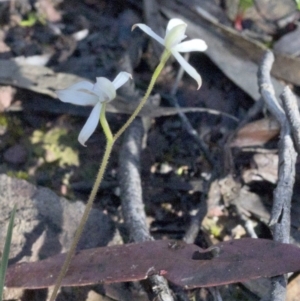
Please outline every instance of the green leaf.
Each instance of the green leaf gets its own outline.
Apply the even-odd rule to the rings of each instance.
[[[295,1],[297,5],[297,9],[300,10],[300,0],[295,0]]]
[[[14,220],[16,210],[16,206],[15,205],[12,211],[10,219],[4,246],[0,269],[0,301],[2,301],[3,297],[3,291],[5,283],[5,277],[8,263],[9,257],[10,248],[13,230]]]
[[[240,0],[239,3],[239,8],[243,10],[243,11],[253,6],[254,5],[253,0]]]

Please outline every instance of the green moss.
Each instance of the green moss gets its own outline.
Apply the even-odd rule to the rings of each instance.
[[[0,127],[2,128],[2,132],[4,128],[6,133],[7,131],[9,134],[10,140],[13,140],[13,142],[17,139],[18,139],[24,135],[24,131],[23,126],[21,121],[17,116],[13,116],[5,114],[0,114]]]
[[[79,161],[78,152],[75,144],[77,140],[74,134],[70,133],[67,129],[63,128],[55,128],[45,132],[38,130],[34,131],[30,139],[30,140],[33,145],[33,152],[36,156],[44,158],[45,162],[50,163],[58,162],[57,163],[59,167],[70,166],[79,166]]]
[[[23,171],[14,171],[10,170],[6,172],[8,173],[7,174],[8,176],[20,179],[27,180],[29,179],[29,174],[27,172]]]
[[[247,9],[252,7],[254,5],[253,0],[240,0],[239,3],[239,8],[243,10],[243,11]]]
[[[21,120],[16,116],[10,116],[7,118],[8,124],[8,131],[10,135],[11,139],[15,140],[14,141],[19,139],[23,137],[24,135],[24,125],[23,125]]]
[[[1,113],[0,116],[0,126],[5,127],[9,126],[8,125],[8,120],[6,115]]]
[[[23,126],[21,121],[18,117],[14,115],[14,116],[7,114],[0,114],[0,132],[1,138],[0,151],[2,151],[7,148],[19,142],[24,136],[24,126]]]

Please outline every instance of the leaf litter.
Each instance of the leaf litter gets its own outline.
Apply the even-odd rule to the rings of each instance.
[[[135,43],[130,42],[126,31],[132,18],[121,18],[122,10],[131,7],[135,17],[139,14],[141,7],[133,1],[124,2],[116,11],[110,2],[85,1],[70,5],[69,1],[39,1],[41,7],[30,17],[34,21],[30,26],[9,28],[0,34],[7,37],[0,42],[5,46],[0,56],[0,80],[2,84],[13,86],[17,93],[12,95],[13,100],[5,103],[5,114],[16,116],[22,123],[22,136],[34,137],[41,127],[45,129],[43,137],[49,136],[48,142],[39,140],[38,145],[44,147],[42,156],[50,160],[43,170],[51,181],[41,180],[35,173],[31,173],[30,180],[41,185],[50,182],[50,187],[61,193],[60,184],[51,185],[52,180],[58,183],[66,165],[81,165],[80,169],[67,169],[69,190],[85,199],[91,183],[91,177],[101,154],[102,137],[96,134],[88,149],[82,150],[50,137],[56,131],[64,136],[66,129],[57,127],[58,115],[69,114],[77,116],[65,119],[75,133],[82,116],[87,116],[89,112],[59,105],[53,98],[55,89],[64,88],[75,81],[101,75],[114,77],[116,68],[112,61],[120,58],[117,41],[126,41],[123,46],[138,46],[130,54],[135,60],[133,65],[138,66],[140,57],[136,54],[146,47],[145,40],[137,39]],[[251,107],[253,99],[258,100],[256,80],[256,66],[253,61],[257,62],[265,48],[239,33],[234,33],[227,27],[210,21],[210,30],[222,32],[222,37],[205,33],[210,40],[212,50],[207,54],[232,81],[246,91],[247,96],[226,78],[213,64],[203,57],[192,56],[191,60],[200,61],[199,68],[204,80],[203,88],[197,94],[193,92],[189,81],[186,77],[180,85],[177,96],[183,112],[191,112],[187,116],[214,156],[220,158],[215,163],[222,169],[206,206],[211,209],[209,218],[213,220],[206,229],[204,220],[196,242],[204,248],[238,236],[233,230],[236,225],[246,229],[246,224],[252,221],[259,238],[271,238],[271,232],[266,229],[271,210],[273,186],[277,179],[277,141],[280,128],[260,111],[255,117],[252,124],[248,122],[236,132],[233,139],[227,139]],[[144,200],[151,230],[156,239],[168,237],[181,240],[194,215],[200,201],[207,192],[205,186],[211,171],[204,157],[196,146],[182,130],[178,116],[166,117],[177,112],[175,108],[169,107],[166,96],[175,73],[175,65],[170,65],[165,77],[159,83],[157,90],[161,95],[161,106],[156,107],[151,104],[140,115],[155,118],[149,131],[149,143],[143,153],[142,166]],[[150,256],[142,246],[128,247],[136,257],[131,256],[127,269],[136,265],[141,255],[137,250],[143,248],[150,261],[137,276],[117,273],[120,256],[110,261],[114,272],[107,276],[100,274],[91,267],[90,274],[80,265],[81,260],[74,259],[74,270],[66,280],[66,285],[81,285],[76,273],[81,269],[86,273],[89,283],[95,283],[92,277],[113,277],[113,282],[145,279],[154,259],[158,260],[156,272],[163,275],[172,282],[186,288],[225,284],[263,276],[267,277],[288,272],[281,263],[295,263],[291,270],[297,270],[298,263],[292,261],[290,255],[297,251],[287,245],[277,245],[273,252],[269,241],[257,241],[254,250],[258,258],[268,258],[258,263],[269,271],[255,271],[257,261],[253,265],[250,239],[240,250],[241,254],[234,256],[236,250],[224,247],[232,265],[245,259],[245,269],[243,263],[230,267],[231,275],[224,266],[225,259],[220,263],[214,253],[200,249],[194,245],[183,248],[206,253],[205,258],[198,255],[193,259],[178,250],[172,267],[163,265],[154,254],[159,251],[167,256],[170,251],[165,244],[171,242],[157,240],[146,246],[154,252]],[[119,206],[116,161],[112,155],[111,164],[95,205],[111,215],[117,222],[122,222]],[[299,58],[278,54],[273,74],[292,82],[299,83]],[[28,160],[16,166],[8,160],[1,167],[2,171],[21,178],[25,170],[40,158],[36,144],[27,146]],[[189,31],[191,39],[203,31],[203,13],[198,6],[186,6],[178,12],[198,29]],[[135,104],[126,102],[126,97],[120,96],[120,101],[111,104],[109,109],[116,128],[122,123],[122,115],[131,112]],[[26,142],[11,128],[1,136],[3,143],[1,153]],[[299,193],[295,188],[291,232],[294,242],[299,245],[298,221]],[[16,265],[20,270],[41,265],[41,274],[57,260],[61,262],[63,254],[44,262]],[[16,1],[16,7],[20,20],[28,21],[32,8],[24,3],[21,8]],[[139,85],[149,80],[149,70],[138,67],[135,77]],[[162,10],[172,17],[174,11],[167,10],[179,4],[162,1]],[[126,250],[126,245],[99,249],[99,262],[105,250]],[[234,52],[232,57],[231,47],[221,48],[232,41],[242,49]],[[29,65],[31,57],[47,64],[47,67]],[[207,265],[207,272],[198,273],[196,261]],[[189,263],[190,273],[186,271],[180,263],[182,257]],[[88,30],[86,38],[74,39],[83,30]],[[194,19],[188,12],[196,11],[198,23],[194,24]],[[275,81],[275,90],[280,92],[282,85]],[[204,8],[213,4],[206,1],[200,1]],[[53,25],[52,29],[43,23],[45,18]],[[192,182],[200,182],[200,188],[194,189]],[[280,255],[286,248],[286,262]],[[151,65],[144,56],[141,63]],[[61,155],[56,150],[66,146]],[[83,256],[87,251],[79,251],[78,256]],[[245,53],[251,56],[252,60],[245,59]],[[167,171],[156,167],[169,166]],[[118,27],[118,22],[122,23],[122,31]],[[209,114],[211,109],[215,110],[215,115]],[[44,277],[37,277],[38,281],[42,281]],[[103,36],[109,36],[108,43]],[[40,283],[36,287],[46,287]],[[80,172],[88,173],[88,177]],[[224,57],[229,59],[224,63]]]

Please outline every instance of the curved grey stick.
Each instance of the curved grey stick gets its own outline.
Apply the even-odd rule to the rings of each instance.
[[[273,195],[273,204],[271,218],[269,223],[273,230],[274,240],[285,243],[289,243],[290,239],[290,227],[291,223],[290,219],[291,203],[295,178],[295,167],[297,154],[292,139],[290,126],[285,112],[276,99],[273,86],[271,80],[270,73],[274,60],[274,56],[271,51],[267,51],[262,60],[258,73],[258,83],[261,94],[269,111],[277,119],[281,126],[280,135],[280,139],[278,147],[279,155],[278,178],[278,182]],[[287,279],[285,275],[272,278],[272,286],[271,301],[284,301],[286,293]],[[280,96],[284,98],[286,97],[286,92]]]

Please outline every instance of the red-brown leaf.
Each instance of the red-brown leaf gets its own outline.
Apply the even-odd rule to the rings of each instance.
[[[213,286],[237,282],[260,277],[269,277],[300,270],[300,249],[293,245],[279,243],[269,240],[247,238],[224,242],[205,250],[193,245],[168,240],[162,241],[153,241],[135,244],[122,245],[85,250],[77,252],[63,281],[63,286],[78,286],[99,283],[108,283],[141,280],[146,278],[150,275],[157,274],[163,275],[170,281],[187,289],[196,287]],[[12,266],[8,269],[6,280],[6,287],[41,288],[53,285],[56,279],[66,255],[61,254],[36,263],[23,263]]]

